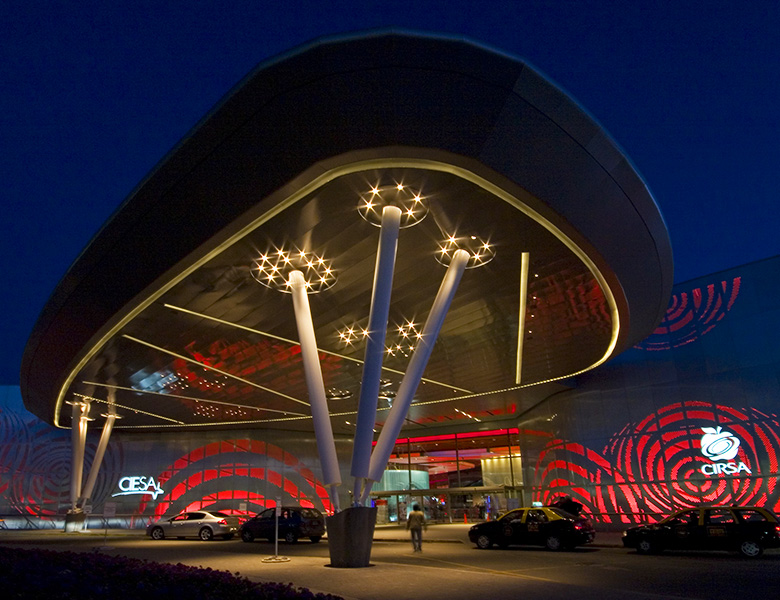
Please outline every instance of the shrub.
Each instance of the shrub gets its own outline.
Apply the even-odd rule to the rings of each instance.
[[[305,588],[294,588],[292,584],[270,583],[255,583],[244,577],[224,571],[194,567],[181,564],[168,564],[95,553],[58,552],[36,549],[6,548],[0,549],[0,590],[4,600],[15,598],[51,600],[138,598],[142,600],[167,600],[178,597],[187,600],[343,600],[337,596],[312,592]]]

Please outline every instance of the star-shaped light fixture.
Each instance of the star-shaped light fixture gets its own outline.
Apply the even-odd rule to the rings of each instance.
[[[448,235],[447,238],[439,243],[439,249],[436,254],[436,260],[447,267],[450,263],[453,255],[459,248],[469,253],[469,258],[466,268],[469,269],[480,267],[492,261],[495,256],[495,247],[487,241],[480,237],[472,235],[459,236],[453,235]]]
[[[267,287],[287,293],[291,293],[289,275],[292,271],[300,271],[303,275],[307,294],[317,293],[329,288],[336,283],[336,276],[329,262],[323,256],[297,249],[293,250],[277,249],[260,255],[254,262],[251,273],[255,280]]]
[[[395,206],[401,211],[400,228],[410,227],[422,221],[428,213],[428,207],[420,191],[402,183],[395,183],[391,185],[376,185],[367,192],[361,195],[358,210],[359,214],[367,221],[376,226],[381,226],[382,214],[385,206]]]

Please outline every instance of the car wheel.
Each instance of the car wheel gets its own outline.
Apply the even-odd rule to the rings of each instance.
[[[755,558],[760,557],[763,553],[763,548],[761,544],[757,541],[753,540],[745,540],[740,543],[739,548],[739,552],[743,557],[750,558]]]
[[[252,532],[247,529],[244,529],[241,533],[241,537],[242,541],[249,543],[253,542],[255,538],[255,537]]]
[[[488,549],[492,547],[493,543],[489,536],[482,534],[476,540],[476,544],[478,548],[483,549]]]
[[[554,551],[558,551],[562,549],[563,545],[560,537],[556,535],[549,535],[545,540],[545,547],[549,550]]]
[[[208,541],[212,539],[213,537],[213,533],[211,529],[207,527],[204,527],[200,530],[199,534],[199,538],[204,541]]]
[[[650,554],[658,552],[658,547],[654,541],[647,537],[641,537],[637,543],[636,547],[637,553],[642,554]]]
[[[150,535],[153,540],[162,540],[166,537],[165,536],[163,529],[160,527],[157,527],[153,528]]]
[[[286,543],[296,543],[298,538],[296,534],[292,531],[288,531],[285,535],[284,538]]]
[[[311,536],[310,539],[312,543],[316,543],[320,542],[321,538],[321,536]]]

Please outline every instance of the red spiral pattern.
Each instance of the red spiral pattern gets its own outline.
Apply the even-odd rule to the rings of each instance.
[[[640,513],[666,514],[675,509],[706,504],[752,504],[777,510],[780,506],[777,487],[778,457],[780,450],[780,422],[777,416],[764,413],[756,409],[740,409],[703,402],[689,401],[666,406],[636,424],[629,424],[611,438],[602,452],[598,453],[581,445],[563,440],[552,440],[541,452],[536,466],[537,482],[536,499],[547,503],[560,494],[569,494],[594,513],[601,513],[606,521],[616,519],[629,523]],[[730,462],[745,464],[751,473],[741,472],[735,475],[705,475],[700,468],[717,462],[704,457],[701,450],[702,428],[719,427],[736,435],[741,442],[738,455]]]
[[[274,444],[250,439],[237,439],[210,443],[181,456],[158,475],[156,481],[167,493],[158,499],[154,507],[154,518],[187,510],[211,509],[236,514],[245,514],[237,509],[240,503],[247,504],[247,513],[253,513],[274,505],[276,497],[281,497],[283,502],[317,508],[326,513],[332,509],[326,488],[298,458]],[[146,494],[139,505],[139,512],[143,514],[153,497]],[[274,492],[269,498],[257,491],[262,484],[268,490],[268,483]],[[257,466],[260,461],[266,466]]]
[[[642,342],[636,345],[635,348],[652,351],[668,350],[688,344],[705,335],[715,327],[731,309],[739,293],[742,277],[737,277],[730,281],[722,281],[718,284],[709,284],[703,288],[695,288],[689,292],[681,292],[673,295],[663,320],[656,330]]]

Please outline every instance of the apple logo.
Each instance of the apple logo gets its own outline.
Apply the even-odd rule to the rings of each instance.
[[[723,430],[719,425],[717,428],[707,427],[701,427],[704,434],[701,439],[701,452],[708,458],[715,460],[731,460],[736,456],[739,450],[740,440],[733,433]]]

